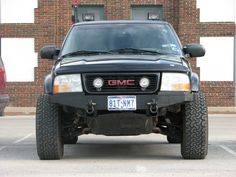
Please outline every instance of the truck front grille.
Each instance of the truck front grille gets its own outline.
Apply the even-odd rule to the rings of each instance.
[[[159,87],[160,74],[156,73],[157,74],[143,73],[120,73],[116,74],[112,73],[113,74],[103,73],[98,73],[94,74],[83,74],[83,81],[86,92],[92,94],[118,94],[123,93],[121,94],[130,93],[156,93]],[[143,90],[139,84],[140,79],[142,78],[145,77],[149,79],[150,81],[150,86]],[[93,85],[93,80],[97,78],[102,78],[104,82],[104,86],[100,89],[96,89]],[[108,85],[110,81],[117,81],[117,84]],[[132,84],[127,84],[126,81],[132,81]]]

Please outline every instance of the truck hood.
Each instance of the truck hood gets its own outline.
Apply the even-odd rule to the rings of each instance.
[[[92,56],[82,56],[70,58],[67,58],[58,63],[55,68],[55,74],[60,74],[83,73],[106,72],[159,72],[163,71],[176,72],[187,72],[190,70],[186,64],[182,60],[180,56],[168,55],[159,55],[161,56],[153,55],[98,55]]]

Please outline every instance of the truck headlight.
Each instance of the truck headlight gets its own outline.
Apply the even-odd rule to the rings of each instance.
[[[190,91],[190,80],[188,75],[183,73],[164,73],[163,72],[162,77],[161,91]]]
[[[74,74],[72,75],[62,75],[56,76],[55,81],[54,79],[53,93],[59,93],[76,92],[81,92],[83,91],[82,87],[81,76],[80,74]]]

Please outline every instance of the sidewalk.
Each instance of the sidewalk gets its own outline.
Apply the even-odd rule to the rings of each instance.
[[[7,107],[5,110],[5,115],[8,116],[25,115],[35,115],[36,111],[36,108],[34,107]],[[208,107],[208,110],[209,114],[236,114],[236,107]]]

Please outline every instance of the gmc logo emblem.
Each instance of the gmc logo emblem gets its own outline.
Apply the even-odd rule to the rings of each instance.
[[[135,84],[135,80],[108,80],[108,85],[111,86],[134,86]]]

